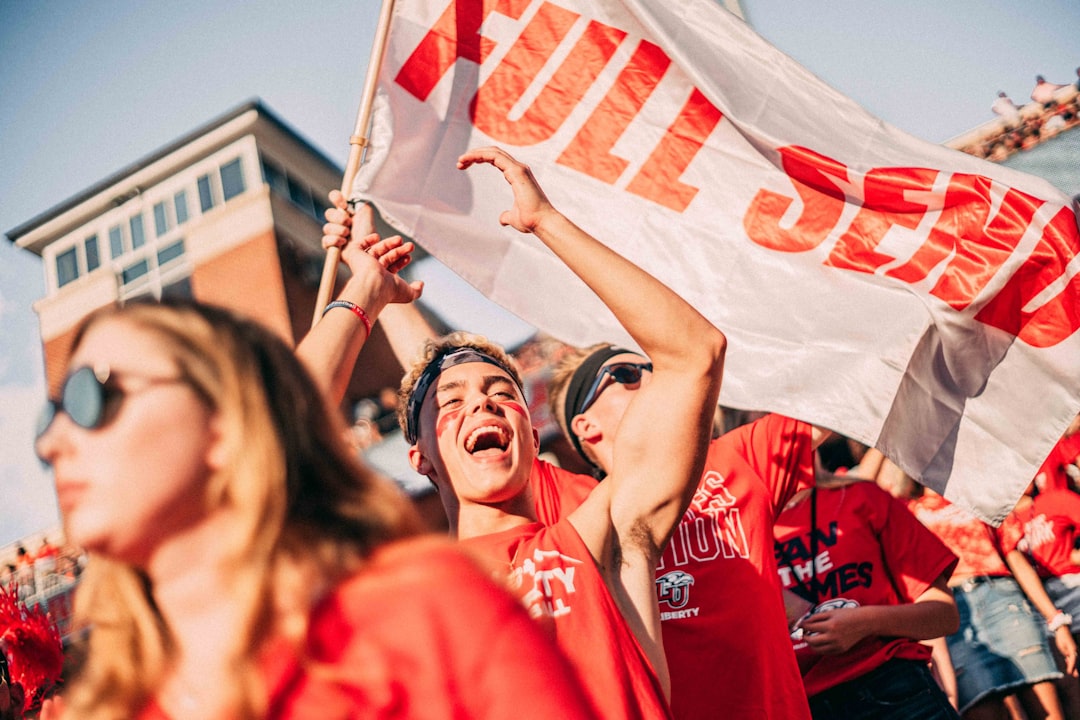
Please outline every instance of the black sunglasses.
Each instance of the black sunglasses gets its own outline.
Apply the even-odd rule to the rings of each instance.
[[[614,382],[625,385],[638,383],[641,379],[643,371],[652,372],[653,367],[651,362],[640,363],[620,362],[601,367],[594,381],[585,396],[577,414],[583,413],[592,405],[607,386],[603,383],[606,376],[610,376]]]
[[[60,398],[47,400],[38,420],[36,437],[40,438],[48,429],[58,413],[65,412],[76,425],[88,430],[96,429],[103,426],[113,417],[121,399],[133,391],[120,388],[115,382],[116,376],[107,368],[93,368],[85,366],[72,371],[64,382]],[[144,388],[155,385],[187,382],[183,377],[156,377],[136,376],[145,382]]]

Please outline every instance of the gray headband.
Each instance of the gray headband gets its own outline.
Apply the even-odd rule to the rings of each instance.
[[[403,431],[409,444],[415,444],[418,436],[419,424],[419,416],[425,396],[431,385],[444,370],[459,365],[472,362],[482,362],[493,365],[505,371],[518,387],[524,398],[524,391],[518,383],[514,372],[498,359],[478,349],[470,347],[455,347],[451,346],[440,351],[426,366],[414,385],[406,406],[406,426]]]

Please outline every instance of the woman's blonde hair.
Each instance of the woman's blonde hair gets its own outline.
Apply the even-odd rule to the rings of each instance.
[[[264,714],[266,689],[260,679],[256,656],[261,645],[286,617],[291,640],[301,642],[312,600],[300,585],[314,580],[327,588],[356,571],[376,548],[392,540],[422,532],[422,524],[406,497],[396,486],[360,465],[344,443],[342,421],[328,410],[318,389],[289,347],[269,330],[224,310],[190,301],[138,302],[93,313],[82,326],[72,348],[77,348],[89,329],[102,322],[121,321],[156,336],[183,376],[218,417],[229,460],[206,480],[206,510],[226,507],[243,520],[220,539],[233,567],[232,600],[245,609],[243,625],[230,629],[236,640],[226,664],[232,677],[214,677],[213,681],[233,690],[231,717],[254,718]],[[126,718],[135,716],[160,686],[175,658],[176,640],[155,605],[153,583],[139,568],[98,556],[91,559],[76,596],[75,623],[87,632],[80,655],[85,659],[63,693],[72,718]]]

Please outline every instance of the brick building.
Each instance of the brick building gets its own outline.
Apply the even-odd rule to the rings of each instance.
[[[341,184],[342,170],[257,100],[246,103],[139,160],[6,233],[12,243],[42,257],[47,294],[34,305],[39,319],[49,391],[57,392],[78,321],[96,308],[142,296],[187,296],[229,307],[260,321],[294,345],[309,329],[324,256],[320,240],[327,193]],[[383,385],[396,385],[402,373],[378,330],[362,359],[367,371],[358,375],[349,391],[350,400],[375,394]]]

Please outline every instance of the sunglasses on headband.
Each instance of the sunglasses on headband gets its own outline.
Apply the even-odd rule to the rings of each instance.
[[[115,414],[123,397],[138,390],[122,389],[116,382],[117,376],[107,368],[93,368],[85,366],[72,371],[64,382],[59,399],[46,401],[38,420],[36,437],[40,438],[48,429],[58,413],[63,412],[78,426],[88,430],[93,430],[104,426]],[[133,375],[145,382],[139,389],[156,385],[187,382],[182,377],[152,377]]]
[[[613,382],[625,385],[638,383],[641,379],[643,371],[652,372],[653,364],[648,362],[642,363],[620,362],[601,367],[594,381],[586,394],[578,411],[579,414],[585,412],[596,400],[602,392],[609,385],[604,383],[605,377],[609,375]]]

